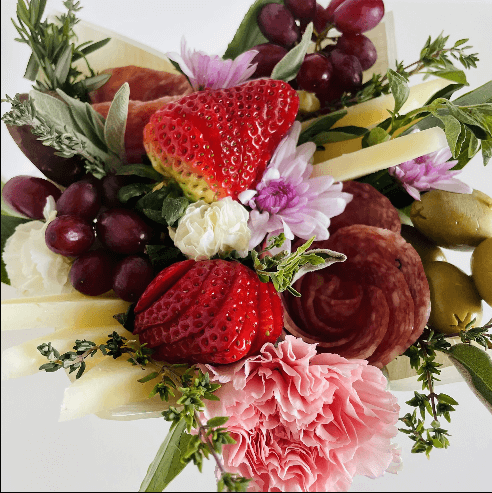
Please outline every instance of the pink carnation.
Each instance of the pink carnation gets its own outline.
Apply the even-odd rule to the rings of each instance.
[[[261,354],[226,367],[205,366],[212,378],[223,383],[217,394],[221,401],[207,401],[206,419],[216,416],[230,416],[227,426],[237,444],[224,446],[223,457],[226,470],[255,480],[250,483],[250,491],[347,491],[355,474],[378,477],[389,468],[394,469],[393,458],[398,462],[398,454],[389,440],[396,435],[399,409],[396,398],[386,389],[387,381],[381,371],[364,360],[349,360],[331,353],[317,354],[315,346],[292,336],[287,336],[277,347],[270,343],[264,345]]]

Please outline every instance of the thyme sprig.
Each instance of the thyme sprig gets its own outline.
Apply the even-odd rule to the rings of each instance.
[[[472,327],[476,320],[472,320],[462,332],[447,334],[439,334],[427,328],[417,342],[408,348],[403,354],[410,359],[410,366],[415,369],[418,375],[418,381],[422,381],[422,390],[428,390],[427,395],[415,391],[413,398],[405,403],[416,408],[412,413],[405,414],[400,420],[405,424],[406,428],[400,428],[400,431],[408,435],[415,443],[412,448],[412,453],[424,453],[429,457],[430,452],[435,448],[447,448],[450,444],[448,439],[449,433],[441,427],[439,420],[441,416],[448,422],[452,421],[450,414],[458,404],[453,398],[445,394],[435,392],[435,385],[441,372],[442,364],[435,362],[437,352],[447,353],[451,346],[447,339],[459,337],[464,344],[476,343],[487,349],[492,339],[492,334],[487,332],[492,326],[492,320],[481,327]],[[430,428],[426,428],[425,419],[428,414],[432,419]]]
[[[77,37],[74,31],[75,26],[79,21],[75,14],[81,10],[80,2],[72,0],[67,0],[63,2],[68,11],[56,18],[57,23],[51,23],[46,20],[42,20],[47,0],[18,0],[16,12],[17,22],[12,18],[12,22],[19,35],[16,41],[27,44],[32,51],[24,77],[35,82],[35,89],[45,92],[61,89],[67,94],[83,101],[88,101],[88,93],[96,89],[109,79],[107,74],[97,75],[91,67],[86,57],[109,42],[110,38],[95,42],[90,41],[79,44],[75,43]],[[83,57],[91,77],[85,78],[82,72],[75,67],[73,63]]]
[[[213,457],[221,474],[218,484],[218,491],[246,491],[248,484],[251,480],[226,471],[220,457],[223,445],[236,443],[224,426],[229,417],[214,417],[203,424],[200,415],[205,409],[204,399],[219,400],[215,393],[222,385],[210,382],[210,376],[196,367],[185,364],[163,364],[151,359],[152,350],[143,344],[139,346],[114,331],[108,337],[106,343],[98,345],[91,341],[83,340],[76,340],[72,350],[62,354],[52,346],[51,342],[41,344],[36,349],[50,361],[42,365],[38,368],[47,372],[53,372],[63,368],[71,373],[77,370],[76,379],[82,376],[86,368],[86,359],[93,356],[99,351],[105,356],[111,356],[115,359],[125,354],[130,354],[129,363],[143,367],[152,366],[157,369],[137,381],[145,383],[154,379],[158,379],[149,396],[150,398],[158,394],[162,401],[168,401],[178,391],[181,395],[176,401],[176,406],[171,406],[161,414],[166,421],[171,422],[171,431],[180,423],[184,422],[186,431],[190,435],[186,450],[182,451],[180,459],[183,464],[193,462],[201,472],[204,458]]]

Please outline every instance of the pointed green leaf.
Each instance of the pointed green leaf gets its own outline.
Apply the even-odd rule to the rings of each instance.
[[[364,148],[379,144],[391,140],[391,135],[383,129],[379,127],[375,127],[363,137],[362,142],[362,147]]]
[[[288,82],[296,77],[303,61],[311,41],[313,29],[313,23],[311,22],[307,26],[305,31],[299,44],[290,50],[275,66],[270,77],[273,79],[281,80]]]
[[[54,74],[59,84],[62,85],[66,82],[69,72],[70,71],[72,54],[73,45],[68,45],[61,55],[58,61],[55,69]]]
[[[125,155],[124,136],[126,126],[130,93],[130,89],[129,85],[126,81],[120,88],[115,95],[112,102],[106,119],[104,131],[105,139],[107,145],[109,149],[122,159]]]
[[[260,30],[257,23],[257,17],[262,7],[269,3],[283,3],[282,0],[256,0],[245,15],[233,39],[229,44],[223,56],[224,59],[234,59],[238,56],[256,45],[264,43],[268,41],[263,35]]]
[[[449,80],[458,84],[469,85],[466,78],[464,71],[457,69],[453,67],[453,68],[428,72],[433,75],[444,79]]]
[[[388,68],[387,75],[389,84],[391,92],[395,100],[395,105],[394,112],[398,113],[408,98],[410,91],[406,78],[401,75],[393,70]]]
[[[467,344],[456,344],[446,352],[455,366],[472,390],[488,409],[492,412],[492,361],[489,355],[484,351],[475,346]]]
[[[183,470],[186,465],[181,462],[181,457],[187,452],[189,442],[194,438],[185,432],[186,423],[182,418],[175,427],[169,432],[161,446],[155,458],[151,464],[143,481],[139,489],[140,492],[158,492],[163,491],[172,480]]]
[[[299,137],[298,146],[309,141],[314,141],[316,136],[322,132],[326,132],[331,129],[336,122],[342,118],[347,114],[347,110],[340,110],[330,113],[319,118],[314,121],[306,128],[302,131]]]
[[[492,139],[489,139],[482,141],[482,153],[484,165],[487,165],[490,160],[492,157]]]

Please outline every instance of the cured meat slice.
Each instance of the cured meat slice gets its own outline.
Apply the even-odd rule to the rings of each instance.
[[[370,184],[353,181],[347,181],[343,183],[343,191],[352,194],[353,198],[347,205],[341,214],[332,218],[330,223],[329,230],[331,236],[340,228],[356,224],[363,224],[386,229],[399,233],[401,230],[401,224],[398,211],[391,203],[389,199],[378,191]]]
[[[311,342],[318,342],[318,350],[334,352],[348,358],[367,358],[372,365],[382,367],[407,349],[420,335],[427,321],[430,303],[429,289],[418,254],[398,233],[372,226],[355,225],[342,228],[327,240],[312,245],[316,248],[326,248],[347,254],[346,261],[306,275],[293,286],[302,294],[301,298],[284,295],[286,330]]]

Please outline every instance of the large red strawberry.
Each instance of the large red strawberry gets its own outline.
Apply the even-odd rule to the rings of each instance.
[[[221,260],[194,261],[187,260],[172,265],[161,272],[147,288],[135,307],[135,334],[139,334],[140,341],[155,349],[154,357],[158,360],[174,362],[225,364],[235,362],[247,355],[258,353],[264,343],[277,341],[283,327],[282,302],[272,283],[262,283],[255,272],[238,262]]]
[[[274,151],[295,120],[299,104],[297,93],[285,82],[268,79],[259,79],[229,89],[209,90],[194,93],[164,107],[155,113],[144,129],[144,145],[154,167],[165,176],[177,181],[187,196],[194,200],[204,200],[210,203],[230,195],[235,200],[240,192],[252,188],[259,182]]]

